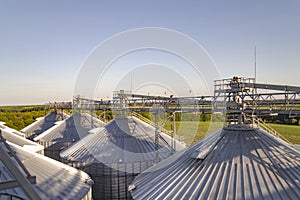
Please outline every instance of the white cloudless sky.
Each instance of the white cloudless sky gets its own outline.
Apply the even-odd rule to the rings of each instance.
[[[264,0],[242,1],[238,0],[218,1],[213,0],[169,1],[64,1],[0,1],[0,68],[1,72],[0,99],[0,105],[31,104],[41,104],[51,101],[71,101],[73,94],[74,85],[78,73],[82,64],[94,47],[114,34],[131,29],[145,27],[159,27],[173,29],[191,37],[204,47],[216,65],[222,78],[228,78],[236,75],[250,77],[254,77],[254,46],[257,47],[257,82],[300,86],[300,0]],[[110,79],[111,82],[106,81],[109,89],[116,84],[114,79]],[[130,55],[127,59],[141,59],[140,54],[135,57]],[[110,95],[100,93],[98,98],[104,98]],[[200,88],[203,81],[199,81]]]

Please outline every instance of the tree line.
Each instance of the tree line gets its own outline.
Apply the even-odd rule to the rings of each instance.
[[[34,122],[38,117],[42,117],[46,115],[51,111],[47,109],[42,105],[35,105],[31,106],[0,106],[0,121],[6,122],[6,125],[17,130],[20,130]],[[219,114],[207,114],[185,113],[175,113],[175,121],[200,121],[204,122],[211,121],[223,121],[223,116]],[[265,122],[269,123],[282,124],[296,125],[300,125],[300,117],[291,117],[288,115],[279,115],[277,116],[263,116],[262,118]],[[107,110],[109,111],[95,111],[95,114],[102,120],[109,121],[113,119],[114,115],[113,111]],[[153,121],[154,121],[154,114],[150,112],[137,112],[141,115]],[[173,120],[171,117],[171,113],[165,113],[159,118],[169,119]],[[71,114],[73,111],[67,111],[67,114]]]
[[[36,106],[1,106],[0,109],[0,121],[1,121],[5,122],[7,126],[13,128],[17,130],[20,130],[34,122],[38,117],[42,117],[49,113],[49,111],[44,109],[44,106],[40,105]]]

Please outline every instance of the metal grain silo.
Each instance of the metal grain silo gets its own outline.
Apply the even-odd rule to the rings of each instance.
[[[37,118],[36,121],[26,127],[21,130],[21,132],[25,134],[25,137],[29,139],[34,139],[32,138],[36,137],[50,128],[55,125],[56,122],[61,121],[69,117],[68,115],[62,112],[52,111],[54,112],[52,112],[48,114],[44,117]]]
[[[0,173],[0,199],[22,199],[26,200],[37,199],[67,199],[71,200],[76,199],[91,200],[91,186],[93,182],[87,174],[81,171],[44,156],[36,153],[31,152],[17,145],[4,141],[1,136],[0,149]]]
[[[61,160],[59,154],[60,151],[74,143],[78,141],[82,138],[89,134],[89,130],[96,127],[102,126],[104,123],[98,119],[94,117],[92,117],[88,114],[84,113],[75,113],[70,117],[62,121],[56,123],[56,125],[46,131],[33,139],[45,147],[44,154],[47,156],[59,161]]]
[[[118,116],[116,118],[104,126],[92,130],[90,135],[87,136],[67,149],[61,152],[61,157],[71,162],[73,166],[86,172],[91,176],[94,181],[93,190],[93,199],[131,199],[131,195],[127,190],[129,183],[140,173],[159,161],[171,155],[170,146],[166,145],[171,143],[171,138],[163,133],[159,133],[162,138],[159,143],[155,143],[155,128],[134,117]],[[184,145],[178,142],[176,142],[177,149],[183,149]]]
[[[19,136],[23,138],[25,138],[25,134],[21,132],[9,127],[5,125],[7,123],[0,121],[0,129],[9,133]]]
[[[5,139],[9,142],[17,145],[24,148],[23,149],[42,154],[44,154],[44,146],[43,146],[25,138],[25,137],[20,136],[19,132],[11,128],[1,125],[0,126],[0,130],[4,139]]]
[[[196,143],[185,150],[163,161],[146,171],[135,179],[129,188],[134,199],[247,199],[300,199],[300,153],[285,142],[262,130],[245,125],[230,125]]]

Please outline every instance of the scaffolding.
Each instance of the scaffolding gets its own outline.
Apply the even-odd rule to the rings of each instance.
[[[300,87],[295,86],[277,85],[257,83],[255,78],[251,78],[235,76],[231,78],[218,80],[214,81],[214,95],[203,95],[183,97],[167,96],[159,96],[136,94],[123,90],[113,92],[113,99],[106,100],[102,100],[89,99],[78,96],[74,97],[72,109],[76,112],[85,112],[89,111],[93,117],[95,110],[99,110],[104,111],[104,116],[106,110],[114,111],[115,114],[129,115],[133,112],[150,112],[157,116],[160,111],[159,108],[163,108],[164,112],[169,113],[171,117],[167,120],[173,120],[172,116],[178,112],[182,113],[213,114],[218,113],[225,117],[228,123],[242,124],[246,122],[246,115],[251,116],[252,122],[256,122],[258,117],[267,115],[274,116],[272,115],[286,114],[290,117],[295,117],[300,116]],[[53,105],[57,109],[70,109],[70,104],[67,102],[56,103]],[[158,132],[163,128],[157,124],[157,117],[156,116],[153,124]],[[172,137],[176,136],[175,124],[171,133]],[[158,142],[159,136],[158,134],[154,141]],[[171,148],[174,145],[170,144]]]

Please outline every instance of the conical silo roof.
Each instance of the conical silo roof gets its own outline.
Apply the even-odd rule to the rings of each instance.
[[[9,142],[17,145],[24,148],[25,149],[29,150],[29,151],[42,153],[44,148],[45,147],[32,141],[24,138],[15,133],[16,130],[9,128],[10,129],[6,128],[0,127],[1,133],[3,137],[4,138]]]
[[[89,135],[62,152],[60,153],[61,157],[68,160],[77,162],[92,163],[127,163],[156,160],[158,154],[162,160],[170,155],[170,150],[165,143],[160,140],[157,146],[155,146],[155,128],[135,117],[121,116],[117,116],[116,118],[104,126],[90,131],[92,134]],[[163,133],[159,133],[168,144],[171,144],[171,137]],[[176,147],[178,151],[186,147],[181,143],[176,141]]]
[[[226,127],[196,143],[185,150],[159,163],[155,166],[150,168],[143,173],[137,176],[129,188],[134,199],[300,199],[300,153],[285,142],[259,129],[246,126],[234,125]]]
[[[5,125],[7,123],[0,121],[0,128],[1,130],[5,130],[5,131],[15,135],[17,135],[21,137],[25,138],[25,134],[21,132],[9,127]]]
[[[53,126],[54,126],[57,121],[60,121],[65,119],[69,117],[68,115],[64,113],[61,113],[54,111],[48,114],[44,117],[37,118],[36,121],[26,127],[21,130],[21,132],[26,134],[26,138],[31,138],[35,137],[40,134],[47,130]]]
[[[93,128],[101,126],[104,124],[102,121],[85,113],[76,113],[64,120],[56,123],[56,125],[41,134],[35,138],[34,139],[35,141],[52,142],[74,142],[79,140],[88,134],[88,131]]]
[[[8,143],[12,148],[18,158],[29,172],[31,175],[36,177],[36,183],[31,185],[37,194],[40,199],[85,199],[91,199],[90,192],[92,182],[93,182],[87,174],[81,171],[51,159],[39,154],[28,151],[16,145],[12,144],[8,142]],[[0,160],[0,164],[1,172],[0,176],[1,178],[0,183],[7,183],[5,186],[1,184],[1,199],[10,196],[15,196],[11,199],[30,199],[29,195],[25,192],[24,187],[30,187],[24,182],[17,182],[18,184],[7,184],[14,181],[18,179],[14,177],[7,166],[7,164]],[[4,151],[8,151],[4,143],[0,143],[0,148]]]

